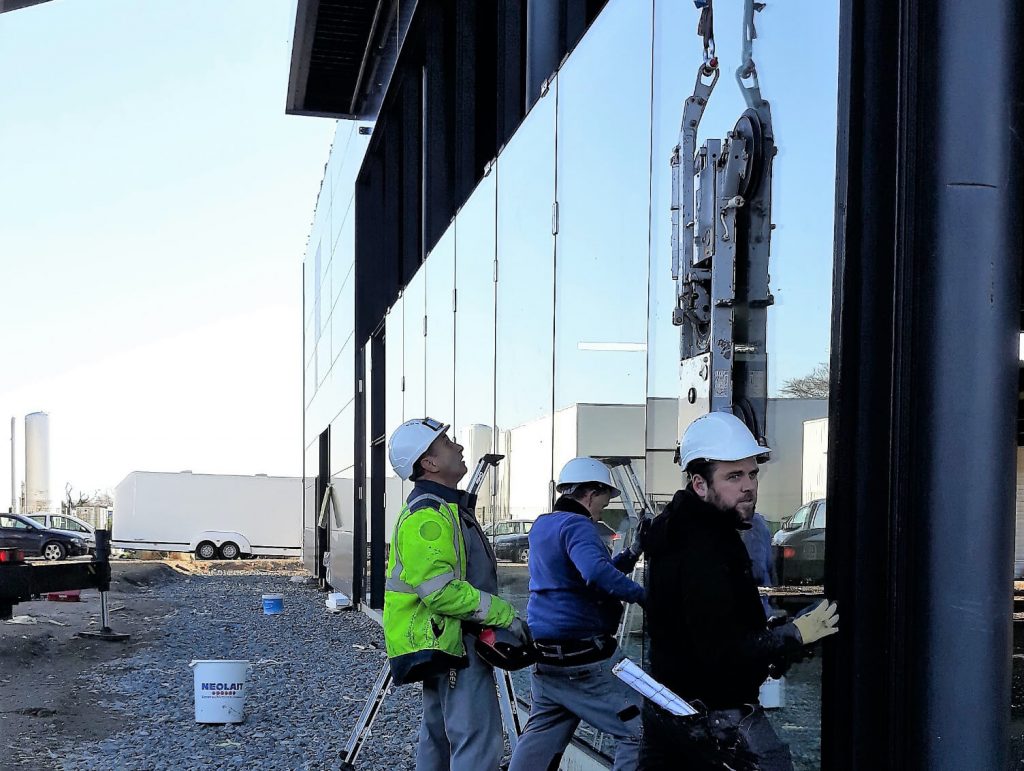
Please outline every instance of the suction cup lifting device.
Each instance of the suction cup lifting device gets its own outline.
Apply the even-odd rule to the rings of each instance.
[[[371,731],[373,723],[392,684],[392,678],[389,661],[385,661],[342,753],[340,766],[343,771],[354,771],[356,759]],[[510,673],[506,671],[495,669],[494,673],[502,717],[506,732],[513,749],[522,730],[522,726]],[[487,454],[480,459],[470,479],[464,502],[467,508],[475,508],[478,493],[488,471],[503,459],[505,455]]]
[[[762,445],[764,440],[767,403],[767,309],[775,301],[769,290],[772,166],[776,151],[769,104],[762,96],[753,54],[753,41],[757,38],[754,17],[765,4],[744,0],[742,62],[734,74],[747,107],[725,139],[709,139],[697,148],[697,133],[703,114],[720,75],[719,62],[715,54],[713,0],[694,0],[701,14],[698,32],[704,43],[704,55],[691,96],[685,100],[679,142],[671,156],[672,178],[671,238],[672,276],[677,291],[672,323],[680,327],[680,431],[701,415],[711,411],[729,411],[742,418]]]

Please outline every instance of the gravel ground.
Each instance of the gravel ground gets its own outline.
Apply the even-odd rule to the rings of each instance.
[[[181,577],[150,589],[155,598],[177,607],[164,621],[160,636],[149,646],[133,655],[104,663],[83,675],[88,685],[111,695],[97,706],[120,716],[125,729],[101,741],[61,749],[61,768],[70,770],[268,769],[339,769],[339,754],[385,658],[380,627],[359,612],[328,613],[323,596],[308,580],[297,583],[282,575],[215,575],[205,576]],[[251,663],[243,724],[201,725],[194,721],[193,678],[189,663],[193,659],[248,659]],[[359,759],[359,769],[412,770],[419,715],[419,690],[413,686],[392,690],[377,718],[375,736],[365,745]],[[286,612],[275,616],[262,615],[261,593],[283,593]]]

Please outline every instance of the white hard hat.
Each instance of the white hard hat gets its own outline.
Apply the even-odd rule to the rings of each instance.
[[[389,441],[389,460],[396,473],[404,480],[408,480],[412,474],[414,465],[427,450],[436,438],[444,434],[451,427],[431,418],[424,418],[406,421],[393,432]]]
[[[612,490],[612,498],[618,497],[620,492],[612,482],[610,470],[604,463],[591,457],[577,457],[567,462],[563,467],[559,475],[556,490],[561,493],[567,488],[583,483],[592,482],[603,484]]]
[[[699,459],[718,461],[736,461],[769,453],[771,448],[760,445],[745,424],[736,416],[727,412],[716,411],[701,416],[691,423],[682,434],[679,450],[681,467],[685,470],[691,461]]]

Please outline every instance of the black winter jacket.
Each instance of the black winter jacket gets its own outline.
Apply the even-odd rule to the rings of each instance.
[[[751,570],[751,561],[739,535],[737,517],[704,502],[690,489],[678,491],[663,513],[654,520],[646,540],[648,605],[647,620],[650,639],[651,675],[687,700],[699,700],[710,709],[725,709],[758,702],[758,688],[767,675],[769,663],[799,652],[803,646],[798,630],[790,623],[770,630]]]

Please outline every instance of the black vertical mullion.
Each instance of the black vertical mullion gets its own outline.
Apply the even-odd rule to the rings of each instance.
[[[354,605],[358,607],[365,601],[365,582],[367,539],[367,518],[366,499],[367,461],[365,363],[365,346],[357,345],[354,349],[354,406],[353,447],[354,469],[353,499],[352,590],[352,600]]]
[[[319,436],[318,451],[318,474],[316,480],[316,490],[315,517],[319,518],[322,504],[330,483],[330,426],[329,424]],[[315,575],[321,589],[327,589],[325,557],[330,547],[330,518],[328,515],[325,526],[321,526],[317,518],[315,545],[316,558]]]
[[[525,0],[499,0],[496,19],[497,50],[495,79],[496,87],[496,147],[500,148],[507,142],[525,115],[525,65],[526,24]]]
[[[422,179],[422,157],[421,84],[417,77],[409,77],[404,80],[401,90],[400,112],[395,121],[398,131],[400,148],[398,161],[401,190],[401,204],[398,219],[389,221],[388,227],[399,226],[401,231],[400,250],[401,279],[400,286],[404,286],[412,278],[422,261],[423,256],[421,220],[425,191]]]
[[[431,3],[424,8],[424,34],[422,80],[422,222],[422,257],[426,254],[442,235],[453,214],[453,195],[452,150],[454,138],[451,116],[453,85],[451,61],[455,58],[449,31],[452,26],[451,14],[445,4]]]
[[[479,173],[476,169],[476,123],[478,115],[477,94],[477,58],[476,53],[477,31],[477,0],[455,0],[455,33],[453,39],[455,51],[454,64],[454,112],[453,116],[454,130],[453,134],[454,172],[454,201],[463,201],[468,198]]]
[[[370,424],[370,449],[369,466],[370,488],[368,493],[370,545],[370,607],[377,609],[383,608],[385,585],[385,568],[386,558],[385,547],[387,539],[385,503],[386,463],[386,390],[386,341],[382,324],[380,329],[370,337],[371,367],[366,383],[371,395]]]

